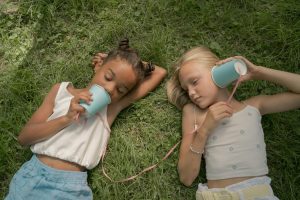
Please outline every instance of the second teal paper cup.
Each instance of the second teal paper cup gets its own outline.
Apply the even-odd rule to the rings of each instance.
[[[247,67],[245,63],[241,60],[239,59],[236,59],[232,60],[219,66],[215,66],[213,67],[211,72],[212,78],[214,82],[218,87],[223,88],[227,87],[229,84],[238,79],[241,75],[245,75],[247,72]]]
[[[93,101],[89,104],[88,104],[83,101],[84,102],[80,102],[80,105],[84,107],[85,109],[85,113],[86,117],[90,117],[94,115],[98,112],[100,111],[111,102],[111,99],[109,95],[105,89],[99,85],[95,84],[91,86],[92,87],[88,90],[92,93],[92,97]]]

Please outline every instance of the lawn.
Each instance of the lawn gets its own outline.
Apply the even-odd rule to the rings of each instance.
[[[119,39],[127,36],[134,48],[138,49],[143,60],[152,62],[167,69],[169,74],[165,81],[152,93],[123,111],[112,126],[112,132],[104,165],[110,176],[117,180],[131,175],[160,160],[165,154],[181,137],[181,112],[168,103],[166,92],[166,81],[172,73],[172,66],[178,57],[189,48],[199,45],[209,46],[221,59],[234,55],[243,55],[256,64],[300,74],[300,0],[197,0],[155,0],[151,1],[139,0],[124,1],[118,0],[36,0],[11,1],[3,0],[0,3],[0,147],[0,196],[2,200],[8,190],[10,180],[19,167],[32,156],[30,149],[19,146],[16,139],[22,127],[41,103],[43,98],[54,83],[71,80],[76,87],[85,87],[92,74],[90,63],[94,54],[99,51],[106,52],[115,47]],[[300,109],[292,111],[264,116],[263,123],[267,147],[268,163],[274,192],[280,199],[293,200],[300,200]],[[112,183],[101,172],[101,165],[89,172],[89,184],[93,191],[95,199],[194,199],[198,182],[205,182],[205,170],[202,165],[202,171],[192,187],[186,187],[180,183],[176,168],[178,157],[178,147],[171,156],[154,170],[127,183]],[[257,94],[273,94],[287,89],[262,81],[251,81],[240,86],[236,94],[237,99],[241,100]]]

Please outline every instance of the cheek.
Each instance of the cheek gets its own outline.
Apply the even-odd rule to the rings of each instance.
[[[211,96],[216,97],[219,91],[219,89],[214,83],[210,83],[209,87],[207,88],[211,88],[209,90]]]
[[[94,76],[92,80],[92,82],[97,83],[101,85],[105,82],[104,74],[100,72],[101,73],[98,73],[94,74]]]
[[[115,103],[119,101],[122,97],[121,96],[117,96],[113,95],[112,97],[111,95],[111,103]]]

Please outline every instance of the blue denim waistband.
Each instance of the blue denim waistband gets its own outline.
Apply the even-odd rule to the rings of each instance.
[[[45,178],[49,181],[51,181],[59,183],[72,183],[83,184],[87,184],[87,172],[75,171],[69,171],[56,169],[49,166],[48,166],[40,161],[34,153],[28,164],[28,168],[32,167],[32,170],[36,170],[38,174],[39,174],[46,177]]]

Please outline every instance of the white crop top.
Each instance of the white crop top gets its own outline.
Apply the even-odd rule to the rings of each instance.
[[[103,110],[94,116],[89,118],[80,117],[78,121],[74,122],[49,138],[31,146],[31,150],[33,153],[42,154],[73,162],[90,169],[94,168],[99,162],[101,157],[105,151],[110,134],[110,128],[107,122],[107,106]],[[67,87],[70,83],[66,82],[62,82],[55,99],[55,103],[52,115],[48,119],[48,121],[59,117],[65,115],[68,111],[71,100],[74,96],[68,92]]]
[[[204,155],[206,163],[206,174],[208,180],[215,180],[238,177],[253,176],[258,176],[268,174],[268,169],[266,155],[266,146],[264,140],[264,134],[261,123],[261,115],[255,107],[247,105],[244,109],[232,115],[232,117],[223,119],[210,135],[205,146],[205,151]]]

